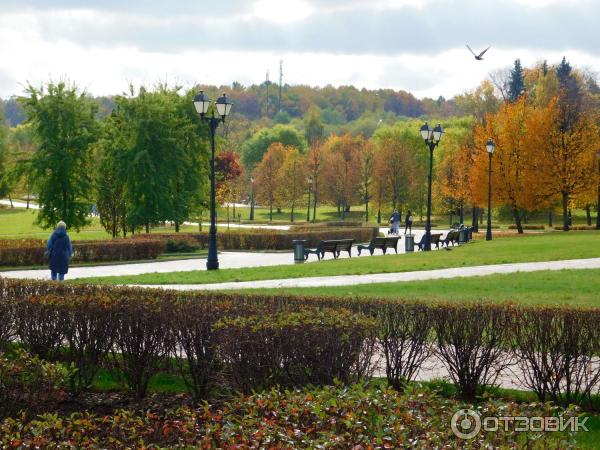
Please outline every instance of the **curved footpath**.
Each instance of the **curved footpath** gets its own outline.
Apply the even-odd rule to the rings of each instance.
[[[600,269],[600,258],[521,263],[501,264],[418,271],[395,273],[389,273],[319,277],[233,282],[206,284],[172,285],[133,285],[141,287],[181,290],[219,290],[265,288],[326,287],[381,283],[415,281],[480,276],[521,272],[530,272],[550,270],[579,269]]]

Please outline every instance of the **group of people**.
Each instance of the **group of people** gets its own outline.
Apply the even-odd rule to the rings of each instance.
[[[390,225],[390,232],[388,233],[395,235],[399,235],[400,232],[401,214],[396,208],[391,216],[389,221]],[[411,210],[408,210],[405,217],[405,227],[404,234],[412,234],[412,215]]]

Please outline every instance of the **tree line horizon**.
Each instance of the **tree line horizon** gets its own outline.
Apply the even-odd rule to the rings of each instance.
[[[571,66],[565,58],[555,66],[544,62],[525,69],[517,59],[511,69],[496,72],[473,90],[450,99],[424,103],[408,93],[380,90],[384,95],[351,87],[311,89],[305,86],[284,86],[281,111],[272,111],[272,117],[261,116],[261,105],[253,90],[235,84],[228,89],[204,88],[214,97],[223,89],[235,102],[232,114],[217,141],[217,183],[219,203],[255,202],[271,209],[290,209],[290,221],[311,191],[314,220],[317,204],[335,205],[342,220],[351,207],[362,205],[366,221],[386,210],[411,209],[421,216],[426,192],[427,150],[418,133],[422,121],[441,122],[447,132],[435,155],[434,180],[434,209],[437,213],[456,212],[463,222],[463,210],[470,209],[475,218],[487,203],[487,139],[494,139],[493,206],[509,210],[519,232],[523,232],[522,219],[532,212],[561,210],[564,230],[569,229],[569,208],[598,209],[598,145],[600,114],[600,89],[593,76]],[[130,87],[130,93],[114,97],[111,110],[100,113],[101,106],[73,84],[48,82],[42,89],[29,86],[25,95],[17,100],[27,119],[16,127],[3,129],[0,162],[0,194],[33,193],[40,199],[39,224],[49,227],[61,218],[77,229],[87,223],[90,205],[97,205],[102,225],[114,236],[172,221],[177,230],[184,221],[201,216],[207,205],[208,173],[208,132],[195,113],[191,99],[196,91],[158,85],[152,89]]]

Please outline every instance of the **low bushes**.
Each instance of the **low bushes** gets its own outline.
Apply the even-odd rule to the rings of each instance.
[[[276,313],[272,316],[256,315],[223,318],[215,326],[221,351],[230,370],[230,375],[236,388],[245,392],[277,385],[287,386],[332,384],[336,379],[346,383],[369,375],[371,351],[374,341],[375,321],[362,314],[340,309],[306,307],[300,311]]]
[[[399,448],[574,448],[574,436],[564,432],[515,431],[515,421],[505,430],[502,424],[496,432],[481,433],[473,440],[461,440],[451,433],[451,420],[453,413],[464,407],[476,408],[441,396],[428,389],[411,390],[404,393],[375,386],[339,386],[285,390],[272,390],[247,396],[238,396],[229,401],[206,404],[199,409],[182,408],[159,414],[150,411],[136,412],[121,409],[113,414],[99,416],[86,413],[78,413],[63,417],[53,414],[45,414],[33,421],[17,418],[0,421],[0,447],[5,448],[99,448],[117,449],[128,448],[267,448],[272,449],[295,448],[334,448],[338,449]],[[526,417],[559,417],[566,421],[573,416],[573,412],[564,412],[543,403],[523,404],[485,400],[476,407],[482,415],[493,417],[503,416]]]
[[[327,228],[285,231],[265,230],[240,230],[220,231],[216,234],[219,249],[250,250],[292,250],[292,240],[303,239],[307,240],[307,246],[315,247],[321,240],[338,239],[353,239],[357,242],[368,242],[371,238],[379,233],[378,228],[362,227],[358,228],[352,227],[343,227],[339,228]],[[140,239],[146,239],[150,236],[175,242],[182,240],[188,242],[191,238],[202,248],[208,248],[209,237],[208,233],[183,233],[179,235],[167,234],[136,235],[133,240]]]
[[[73,241],[73,247],[74,253],[72,262],[100,262],[134,260],[153,259],[164,252],[165,245],[163,241],[156,239],[149,239],[137,240],[128,239],[124,240],[88,241]],[[0,266],[10,267],[23,266],[37,266],[47,264],[46,247],[46,242],[42,240],[0,240]]]
[[[64,395],[64,388],[72,371],[60,364],[54,364],[43,361],[37,356],[33,356],[23,350],[17,350],[12,356],[0,352],[0,417],[13,415],[24,409],[32,416],[54,406]]]
[[[545,230],[545,226],[543,225],[529,225],[525,224],[521,226],[523,230]],[[514,230],[517,229],[517,226],[515,225],[510,225],[509,224],[508,229]]]
[[[82,377],[73,380],[74,386],[86,386],[100,364],[117,368],[129,390],[139,398],[145,395],[149,379],[160,370],[177,368],[193,396],[198,400],[206,397],[215,386],[240,389],[246,392],[275,385],[330,384],[335,378],[347,384],[370,374],[374,363],[381,357],[381,369],[393,387],[403,389],[434,358],[445,366],[463,398],[471,400],[510,369],[518,371],[521,383],[536,392],[541,400],[549,399],[562,404],[587,402],[600,385],[600,310],[591,308],[521,306],[512,304],[415,302],[364,298],[313,298],[212,293],[186,293],[170,291],[0,280],[0,310],[4,344],[16,338],[24,348],[37,355],[75,364]]]
[[[587,225],[573,225],[569,226],[569,229],[573,231],[577,231],[596,230],[596,226],[594,225],[589,226]],[[554,229],[559,231],[563,231],[563,226],[555,226]]]

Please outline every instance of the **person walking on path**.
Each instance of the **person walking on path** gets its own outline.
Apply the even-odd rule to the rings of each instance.
[[[408,230],[410,235],[412,235],[412,215],[411,210],[408,210],[405,219],[405,228],[404,235],[406,235]]]
[[[398,235],[399,234],[399,230],[401,218],[400,214],[397,209],[395,209],[391,216],[392,228],[392,234]]]
[[[73,254],[73,248],[69,236],[67,235],[65,222],[60,221],[57,225],[55,230],[50,237],[47,243],[47,247],[46,251],[49,261],[49,267],[51,274],[51,279],[56,280],[63,281],[65,275],[68,271],[69,262]]]

